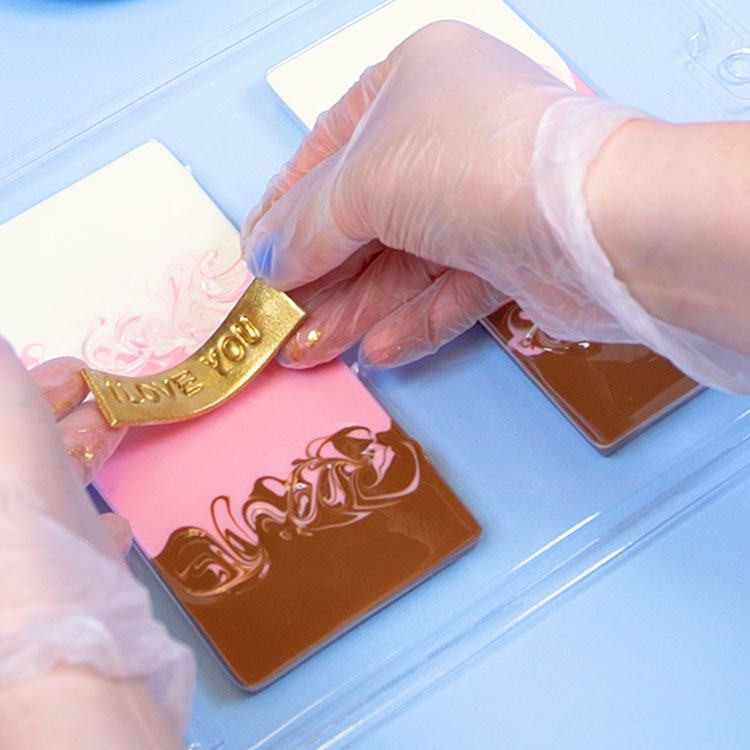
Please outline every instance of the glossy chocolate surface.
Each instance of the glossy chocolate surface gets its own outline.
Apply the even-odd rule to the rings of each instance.
[[[284,478],[262,477],[255,479],[249,497],[233,510],[228,497],[206,498],[212,509],[213,529],[181,528],[172,533],[163,551],[153,560],[158,570],[244,687],[259,689],[337,635],[439,569],[477,540],[481,527],[435,472],[420,448],[394,424],[387,432],[375,433],[362,426],[343,428],[333,435],[313,441]]]
[[[511,301],[486,320],[487,328],[520,366],[592,444],[604,453],[612,452],[649,425],[698,392],[701,388],[666,360],[644,346],[625,344],[605,344],[590,342],[569,343],[552,338],[535,328],[516,303]]]

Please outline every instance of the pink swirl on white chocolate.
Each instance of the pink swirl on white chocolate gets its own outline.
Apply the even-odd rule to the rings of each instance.
[[[37,342],[26,345],[18,355],[18,357],[24,366],[28,369],[39,365],[45,358],[45,349],[43,344]]]
[[[127,375],[146,375],[174,366],[194,352],[214,331],[244,291],[251,279],[242,258],[230,262],[222,261],[216,251],[210,251],[199,257],[184,257],[173,262],[164,272],[162,290],[149,296],[157,308],[149,314],[125,314],[113,320],[99,317],[92,325],[82,344],[82,355],[88,366]]]

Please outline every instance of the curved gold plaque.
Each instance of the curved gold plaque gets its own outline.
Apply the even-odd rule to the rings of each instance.
[[[268,364],[304,317],[305,313],[291,298],[256,279],[251,284],[215,333],[189,358],[168,370],[145,377],[126,377],[84,368],[82,374],[107,420],[111,426],[159,424],[190,419],[217,407],[246,385]]]

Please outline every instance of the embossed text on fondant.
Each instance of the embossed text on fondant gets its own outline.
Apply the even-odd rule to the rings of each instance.
[[[135,404],[133,405],[159,403],[165,400],[174,400],[182,396],[189,397],[201,391],[204,386],[189,369],[184,369],[166,378],[123,383],[121,380],[110,377],[106,378],[105,385],[117,402]]]
[[[250,348],[261,340],[261,332],[250,320],[246,315],[242,315],[228,326],[228,333],[221,335],[216,345],[199,358],[201,362],[213,368],[222,376],[226,376],[236,364],[243,362],[247,356]]]

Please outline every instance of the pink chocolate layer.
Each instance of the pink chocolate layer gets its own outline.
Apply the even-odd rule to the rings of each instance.
[[[274,364],[234,398],[208,415],[179,424],[131,429],[115,455],[99,473],[96,484],[109,503],[131,522],[137,540],[148,555],[154,557],[160,553],[173,530],[183,526],[211,528],[209,510],[212,499],[220,494],[228,496],[233,509],[239,509],[260,476],[288,477],[293,460],[303,455],[306,447],[315,438],[328,436],[345,426],[362,425],[376,431],[388,430],[391,419],[350,370],[340,360],[325,366],[305,371],[286,370]]]

